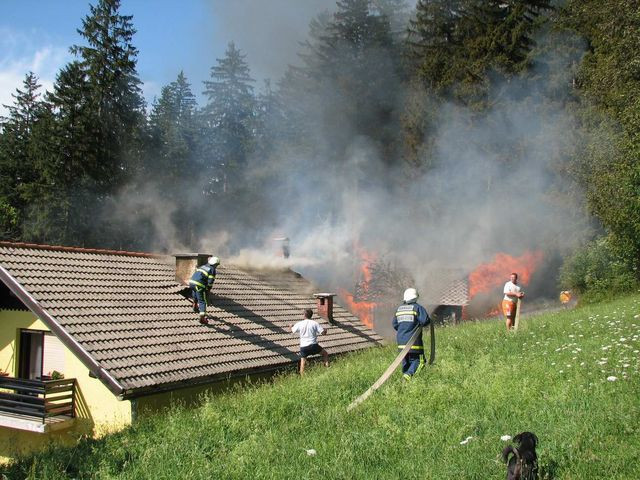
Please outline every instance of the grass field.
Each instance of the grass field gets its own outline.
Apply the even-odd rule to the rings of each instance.
[[[398,374],[350,414],[345,407],[377,378],[396,355],[395,347],[380,348],[337,359],[328,370],[317,363],[302,380],[293,374],[284,374],[269,383],[245,385],[208,399],[197,409],[176,409],[99,440],[83,440],[73,449],[54,449],[3,468],[8,478],[239,479],[504,479],[506,471],[498,456],[505,444],[500,437],[529,429],[540,438],[538,453],[543,478],[566,479],[640,479],[640,295],[605,303],[523,319],[518,333],[505,333],[503,321],[494,320],[437,330],[437,361],[413,380],[405,383]]]

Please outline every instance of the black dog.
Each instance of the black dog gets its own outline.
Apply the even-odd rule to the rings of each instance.
[[[534,480],[538,479],[538,472],[537,455],[535,449],[538,442],[538,438],[534,433],[528,432],[522,432],[515,436],[513,440],[517,447],[510,445],[504,448],[502,452],[503,461],[507,464],[507,480]]]

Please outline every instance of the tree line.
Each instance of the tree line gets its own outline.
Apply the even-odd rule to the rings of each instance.
[[[120,0],[97,0],[80,24],[83,44],[70,47],[75,59],[60,70],[51,91],[43,92],[34,73],[27,73],[0,123],[0,232],[2,239],[96,247],[141,250],[157,248],[158,227],[151,210],[163,209],[182,245],[194,245],[211,224],[224,219],[226,230],[245,233],[278,223],[278,204],[297,201],[296,175],[313,174],[314,162],[294,163],[289,158],[322,159],[322,167],[339,176],[355,137],[377,152],[380,163],[356,165],[362,175],[392,191],[403,187],[404,177],[390,172],[429,172],[433,168],[443,105],[465,107],[471,122],[482,122],[499,103],[525,105],[533,93],[544,100],[536,108],[561,109],[575,118],[572,144],[558,154],[548,166],[564,202],[594,215],[591,240],[566,260],[562,275],[565,284],[581,290],[629,289],[637,279],[640,254],[640,126],[638,57],[640,34],[637,2],[622,0],[419,0],[412,10],[404,0],[337,0],[335,10],[312,19],[296,65],[288,67],[279,80],[256,88],[246,57],[232,41],[201,85],[205,103],[199,106],[190,80],[181,71],[147,109],[136,69],[137,53],[133,18],[120,12]],[[526,139],[485,144],[481,147],[510,165],[526,162]],[[333,193],[319,174],[317,196],[325,196],[329,211]],[[515,83],[525,86],[520,98],[509,91]],[[233,209],[243,215],[227,215]]]

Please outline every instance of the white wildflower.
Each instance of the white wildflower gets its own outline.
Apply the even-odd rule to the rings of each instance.
[[[502,441],[508,441],[512,439],[513,438],[509,435],[503,435],[500,437]]]
[[[609,376],[608,378],[607,376],[607,380],[612,382],[617,380],[617,377],[613,376]]]
[[[310,449],[306,450],[307,455],[310,456],[315,456],[317,452],[316,451],[315,449]]]

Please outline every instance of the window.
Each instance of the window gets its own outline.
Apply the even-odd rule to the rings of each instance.
[[[51,374],[53,371],[64,372],[65,368],[64,346],[56,336],[48,332],[33,330],[20,330],[20,347],[18,371],[18,377],[28,379],[41,379]]]

